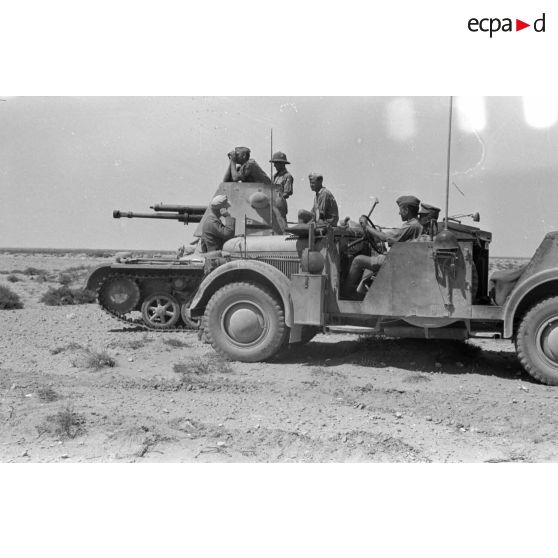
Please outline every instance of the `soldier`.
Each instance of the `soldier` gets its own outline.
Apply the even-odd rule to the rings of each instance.
[[[400,228],[390,230],[386,232],[371,228],[367,223],[367,219],[363,216],[358,220],[362,227],[366,227],[367,231],[371,237],[377,241],[383,242],[387,242],[390,246],[397,242],[403,242],[413,240],[419,237],[422,231],[422,227],[417,218],[420,202],[415,196],[401,196],[396,201],[399,207],[399,211],[403,224]],[[358,294],[365,294],[360,285],[364,270],[370,270],[372,274],[376,274],[385,260],[385,256],[381,254],[372,256],[359,255],[355,257],[351,265],[347,279],[348,285],[348,289],[352,292],[358,289]]]
[[[337,203],[332,193],[323,186],[323,176],[318,173],[311,173],[309,176],[310,189],[315,192],[315,197],[312,212],[313,213],[312,220],[319,222],[324,222],[332,226],[336,226],[339,218],[339,213]],[[301,212],[299,212],[299,220],[301,216]]]
[[[201,244],[201,252],[209,252],[221,250],[225,242],[234,236],[235,228],[235,219],[231,217],[227,209],[230,205],[226,195],[218,195],[211,201],[210,208],[211,210],[204,219],[202,227]],[[221,221],[221,217],[225,218],[225,224]]]
[[[272,182],[275,187],[275,205],[281,218],[279,220],[283,231],[287,224],[286,218],[288,210],[287,199],[293,194],[293,176],[286,170],[286,165],[290,164],[285,153],[281,152],[277,152],[272,155],[271,161],[276,169]]]
[[[245,147],[236,147],[234,150],[228,153],[229,165],[223,180],[225,182],[255,182],[271,184],[271,180],[255,160],[250,158],[250,149]]]
[[[440,208],[438,208],[429,204],[422,203],[419,210],[418,214],[418,218],[421,225],[423,227],[422,234],[433,236],[433,235],[437,234],[437,222],[440,211]]]

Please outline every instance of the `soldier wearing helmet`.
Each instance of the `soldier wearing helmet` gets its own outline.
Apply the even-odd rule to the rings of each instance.
[[[422,231],[422,227],[417,217],[420,204],[420,200],[414,196],[401,196],[396,201],[399,207],[399,214],[403,222],[401,227],[387,231],[383,231],[369,227],[368,220],[365,216],[361,216],[359,222],[363,228],[365,228],[370,237],[380,242],[387,242],[390,246],[397,242],[403,242],[413,240],[419,237]],[[358,255],[354,258],[347,278],[348,290],[353,291],[358,290],[359,294],[364,294],[365,290],[363,291],[359,284],[363,278],[363,271],[368,270],[372,272],[370,275],[377,273],[385,260],[385,255],[379,254],[375,256]]]
[[[274,152],[270,161],[276,169],[272,182],[274,186],[274,196],[277,220],[278,220],[281,228],[284,231],[287,225],[286,219],[288,210],[287,199],[293,194],[293,176],[286,170],[286,165],[290,164],[285,153],[281,152]]]
[[[250,158],[250,149],[245,147],[236,147],[234,150],[228,153],[229,165],[223,180],[225,182],[256,182],[260,183],[271,184],[271,180],[262,168],[258,164],[255,160]]]
[[[225,242],[234,236],[235,228],[235,219],[231,217],[228,211],[230,204],[226,195],[218,195],[211,201],[210,210],[203,220],[201,239],[201,252],[211,252],[221,250]],[[225,225],[220,219],[225,218]]]

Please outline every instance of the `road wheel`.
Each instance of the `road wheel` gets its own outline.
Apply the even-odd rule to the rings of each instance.
[[[558,297],[551,297],[540,302],[529,310],[521,320],[516,337],[516,348],[519,359],[525,370],[536,379],[548,385],[558,385]]]
[[[142,316],[145,324],[152,329],[168,329],[174,327],[180,318],[180,306],[177,300],[168,293],[160,292],[151,295],[142,303]]]
[[[121,314],[125,314],[131,312],[137,306],[140,296],[140,291],[136,282],[132,279],[128,277],[117,277],[109,277],[101,286],[98,292],[98,301],[100,305],[112,313]]]
[[[216,351],[224,357],[245,362],[256,362],[265,360],[273,356],[283,345],[289,330],[285,324],[283,307],[270,290],[260,285],[243,282],[227,284],[214,294],[207,305],[203,319],[203,328],[208,340]]]

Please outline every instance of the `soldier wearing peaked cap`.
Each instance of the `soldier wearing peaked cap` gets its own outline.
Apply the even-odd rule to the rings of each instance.
[[[221,250],[225,242],[234,236],[235,228],[235,219],[231,217],[228,211],[230,204],[226,195],[219,195],[214,197],[210,204],[210,210],[204,218],[202,226],[201,243],[201,252],[211,252]],[[225,218],[225,224],[221,219]]]
[[[420,200],[414,196],[410,195],[406,195],[398,198],[396,202],[399,207],[399,214],[404,224],[399,228],[383,231],[369,227],[367,216],[361,216],[359,221],[362,227],[367,229],[369,236],[380,242],[387,242],[390,246],[397,242],[403,242],[413,240],[418,238],[422,231],[422,227],[417,217],[420,204]],[[363,275],[363,270],[369,270],[374,274],[378,272],[385,259],[384,255],[380,254],[376,256],[371,256],[359,255],[355,257],[351,265],[348,276],[348,288],[353,291],[357,289]]]
[[[250,158],[251,152],[249,148],[243,147],[236,147],[234,150],[228,153],[229,165],[223,180],[225,182],[256,182],[270,184],[271,180],[265,172],[254,159]]]
[[[283,231],[287,225],[286,219],[288,210],[287,199],[293,194],[293,176],[286,170],[286,165],[290,164],[285,153],[281,152],[275,152],[270,161],[274,166],[276,170],[272,182],[274,186],[275,196],[275,206],[277,209],[279,222]]]
[[[422,203],[419,210],[418,214],[418,218],[420,223],[423,228],[422,234],[432,235],[437,233],[437,223],[440,211],[440,208],[434,206],[426,203]]]

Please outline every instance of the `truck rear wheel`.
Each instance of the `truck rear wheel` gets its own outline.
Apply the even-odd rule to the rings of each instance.
[[[516,337],[516,348],[519,359],[525,370],[536,379],[548,385],[558,385],[558,297],[551,297],[540,302],[529,310],[521,320]]]
[[[236,282],[224,286],[214,294],[207,305],[203,319],[203,328],[209,342],[218,353],[227,358],[245,362],[256,362],[265,360],[273,356],[283,345],[289,330],[285,325],[284,312],[281,304],[270,290],[258,284],[243,282]]]

